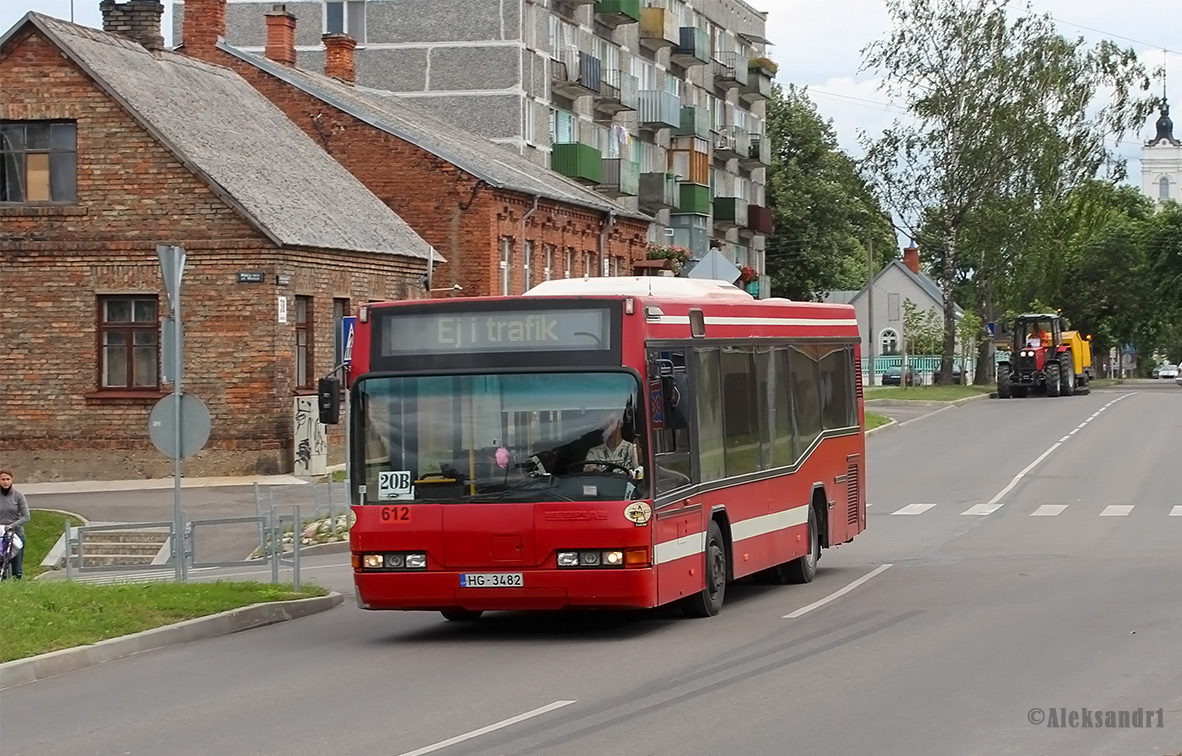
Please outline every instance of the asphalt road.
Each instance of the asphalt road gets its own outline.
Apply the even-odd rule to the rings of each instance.
[[[1182,591],[1178,588],[1182,565],[1182,389],[1150,384],[1068,398],[978,402],[936,413],[869,440],[870,528],[852,544],[824,553],[816,581],[804,587],[731,586],[722,615],[690,621],[668,611],[629,615],[490,615],[471,625],[448,624],[436,615],[365,613],[351,605],[291,623],[153,652],[6,691],[0,709],[0,738],[5,756],[86,754],[483,755],[791,754],[1157,756],[1182,752]],[[307,560],[303,576],[349,591],[351,585],[342,555]],[[1134,713],[1130,725],[1153,713],[1152,727],[1096,727],[1096,710]],[[859,580],[858,587],[820,606],[812,605]]]

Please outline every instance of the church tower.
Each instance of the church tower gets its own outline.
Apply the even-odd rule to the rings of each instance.
[[[1182,203],[1182,142],[1173,134],[1173,123],[1169,116],[1170,109],[1164,95],[1159,117],[1156,123],[1156,135],[1142,147],[1141,167],[1142,171],[1142,191],[1159,203],[1169,199]]]

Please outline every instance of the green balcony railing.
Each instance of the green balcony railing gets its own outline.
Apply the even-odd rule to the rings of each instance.
[[[613,27],[625,24],[638,23],[641,18],[641,0],[597,0],[595,4],[595,12],[597,20]]]
[[[714,221],[716,225],[732,227],[746,227],[748,222],[748,202],[744,199],[733,197],[716,197],[713,202],[714,216]]]
[[[709,64],[712,59],[710,48],[710,37],[708,32],[694,27],[681,27],[679,31],[679,42],[671,51],[671,60],[681,66],[686,67]]]
[[[709,215],[711,208],[711,192],[710,187],[696,184],[680,183],[679,200],[674,212],[684,214]]]
[[[710,115],[706,108],[694,106],[682,106],[680,114],[680,125],[672,132],[677,136],[695,136],[705,139],[711,138],[711,124]]]
[[[596,148],[580,143],[557,143],[552,145],[551,168],[561,174],[584,183],[597,185],[602,183],[603,173],[602,153]]]
[[[598,187],[599,191],[608,196],[617,197],[633,197],[639,195],[640,169],[639,162],[617,158],[603,158],[602,182]]]

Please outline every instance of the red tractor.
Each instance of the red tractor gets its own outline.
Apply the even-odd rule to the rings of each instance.
[[[1009,359],[998,362],[998,398],[1026,397],[1030,393],[1045,393],[1048,397],[1068,396],[1087,393],[1093,376],[1090,342],[1075,331],[1063,331],[1061,317],[1057,314],[1024,314],[1015,320],[1012,331],[1013,340]]]

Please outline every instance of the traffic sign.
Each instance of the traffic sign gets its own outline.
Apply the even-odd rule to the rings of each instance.
[[[211,427],[211,417],[206,405],[194,395],[182,393],[166,395],[157,402],[150,413],[148,430],[151,439],[156,448],[163,454],[174,460],[191,456],[204,447],[209,438]],[[176,404],[180,397],[180,431],[178,440],[176,421]]]
[[[996,337],[996,322],[990,322],[986,324],[991,337]]]
[[[339,343],[343,346],[340,357],[340,363],[346,366],[351,365],[351,358],[354,341],[354,333],[356,318],[355,316],[347,316],[342,318],[341,323],[341,331]]]

